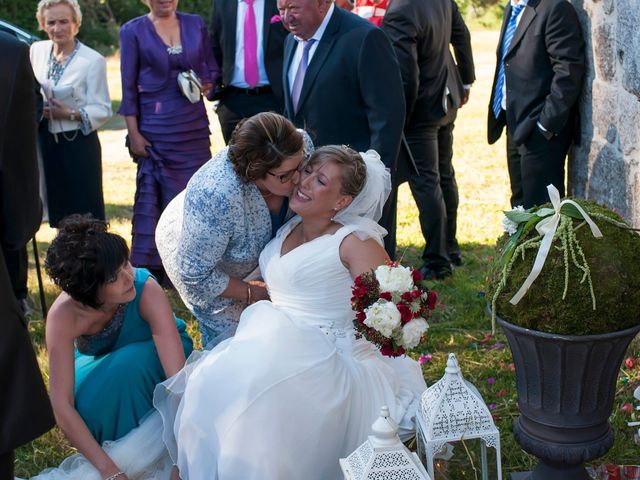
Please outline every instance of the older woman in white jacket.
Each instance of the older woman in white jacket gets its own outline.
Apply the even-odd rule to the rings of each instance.
[[[31,48],[31,62],[36,78],[40,84],[45,106],[39,128],[39,135],[43,161],[50,223],[54,228],[63,217],[74,213],[91,213],[95,218],[105,219],[102,188],[101,147],[96,131],[113,115],[107,84],[105,59],[102,55],[78,41],[76,37],[81,24],[82,14],[77,0],[40,0],[36,15],[41,29],[45,31],[50,39],[34,43]]]

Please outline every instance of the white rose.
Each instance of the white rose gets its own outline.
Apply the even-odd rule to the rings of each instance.
[[[517,232],[518,224],[506,217],[502,217],[502,225],[505,232],[507,233],[511,236],[515,234]]]
[[[400,342],[405,349],[413,349],[418,345],[422,337],[428,328],[428,324],[424,318],[416,318],[406,324],[402,328],[402,341]]]
[[[383,300],[379,300],[364,310],[365,316],[364,324],[374,329],[387,338],[391,337],[394,329],[398,327],[401,323],[401,315],[394,303],[388,302]]]
[[[375,271],[375,276],[380,286],[380,291],[385,292],[398,292],[402,293],[412,289],[414,285],[410,268],[402,266],[392,267],[385,265],[381,265]]]
[[[505,216],[502,220],[502,225],[505,232],[512,236],[517,232],[518,224]],[[512,211],[521,212],[525,212],[524,207],[520,205],[512,208]]]

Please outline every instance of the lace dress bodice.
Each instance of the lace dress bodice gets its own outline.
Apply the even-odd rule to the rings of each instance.
[[[282,242],[300,221],[300,217],[295,217],[279,230],[277,235],[265,248],[260,257],[260,268],[268,288],[272,303],[297,323],[331,330],[335,333],[339,330],[352,330],[354,315],[350,304],[352,280],[350,273],[341,261],[339,251],[342,240],[356,227],[344,226],[334,233],[322,236],[299,246],[281,256]]]

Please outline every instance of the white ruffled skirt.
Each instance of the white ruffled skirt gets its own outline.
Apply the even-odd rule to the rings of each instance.
[[[235,336],[209,351],[195,354],[181,372],[157,387],[154,402],[165,422],[164,439],[183,479],[187,480],[284,480],[288,479],[325,480],[342,478],[337,459],[346,456],[365,441],[382,405],[387,405],[394,420],[399,424],[402,437],[412,436],[415,430],[414,418],[420,396],[426,387],[419,365],[408,357],[384,358],[375,347],[364,339],[354,340],[342,332],[299,324],[269,302],[259,302],[245,310]]]

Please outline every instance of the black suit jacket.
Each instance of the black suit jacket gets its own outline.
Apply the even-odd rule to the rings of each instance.
[[[402,133],[405,110],[401,77],[396,58],[390,43],[384,32],[367,21],[335,6],[326,29],[308,66],[298,104],[299,110],[294,113],[291,101],[288,73],[298,43],[291,34],[286,38],[283,77],[285,100],[285,115],[299,127],[308,131],[317,146],[332,144],[348,144],[358,151],[364,151],[371,148],[377,151],[386,165],[394,172]]]
[[[236,33],[238,0],[213,0],[210,25],[210,36],[214,55],[222,70],[221,91],[230,83],[234,69],[236,49]],[[272,17],[279,15],[277,7],[276,0],[265,0],[263,24],[263,48],[265,69],[272,89],[277,98],[282,100],[283,96],[282,85],[282,70],[284,41],[288,33],[280,21],[271,23]]]
[[[585,68],[584,43],[579,22],[574,8],[567,0],[530,0],[524,10],[505,59],[505,78],[507,89],[506,115],[501,115],[497,120],[492,110],[492,106],[503,38],[512,11],[510,3],[506,6],[497,53],[498,60],[489,104],[488,127],[488,140],[491,145],[498,140],[506,123],[514,142],[519,145],[524,143],[539,121],[550,133],[561,133],[569,121],[577,126],[578,114],[576,102],[580,94]]]
[[[453,108],[459,108],[463,94],[463,84],[472,84],[475,79],[475,73],[469,31],[454,0],[392,0],[382,23],[382,28],[390,38],[398,58],[402,74],[407,110],[406,129],[415,125],[435,123],[445,115],[447,90],[450,95]],[[458,65],[454,62],[449,46],[453,46]]]
[[[41,205],[39,196],[36,145],[35,81],[29,61],[29,50],[27,46],[4,33],[0,33],[0,147],[0,241],[8,248],[14,250],[24,247],[37,230],[41,219]],[[32,346],[26,323],[15,299],[4,258],[0,255],[0,346],[0,388],[3,392],[0,396],[0,454],[5,453],[35,438],[50,429],[54,424],[53,414]]]

